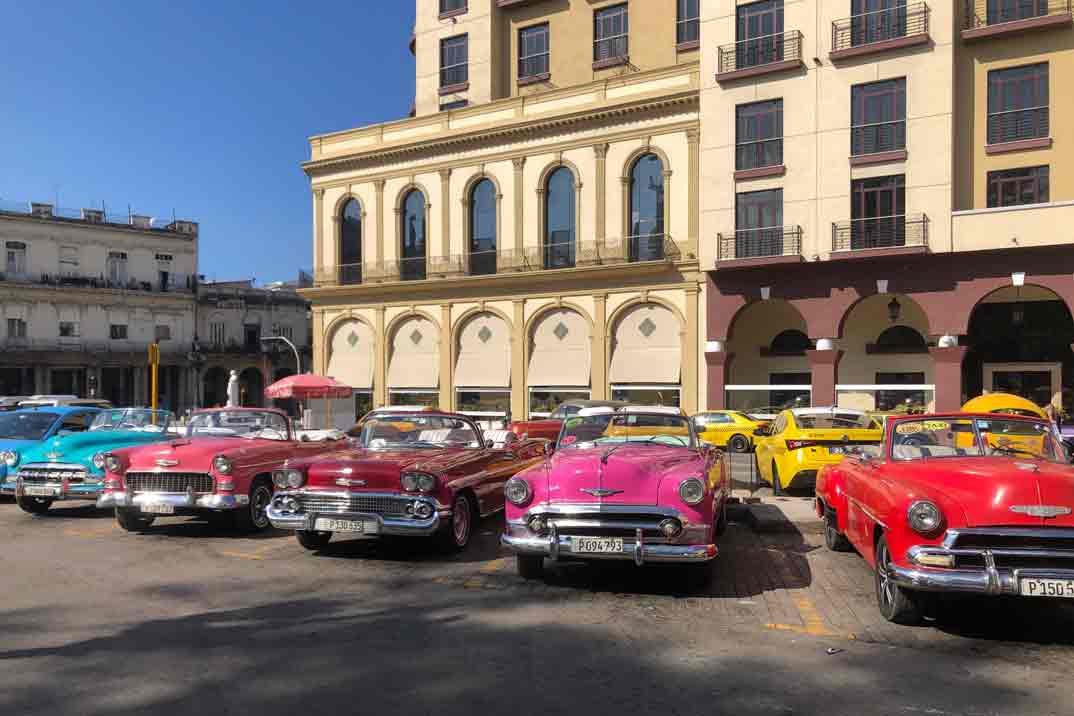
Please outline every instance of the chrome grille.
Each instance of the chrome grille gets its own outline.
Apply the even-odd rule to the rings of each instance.
[[[201,473],[127,473],[125,480],[128,489],[135,492],[184,493],[191,489],[196,493],[211,493],[213,489],[213,479],[210,475]]]
[[[1074,569],[1074,530],[1063,528],[1000,528],[959,530],[944,545],[956,555],[956,567],[985,567],[985,551],[991,552],[996,567],[1010,569]]]
[[[72,466],[38,467],[28,466],[19,470],[17,477],[28,483],[43,483],[50,482],[59,483],[65,480],[76,482],[82,482],[87,477],[87,470],[80,466]]]
[[[295,496],[304,511],[315,513],[340,513],[353,512],[377,514],[391,516],[405,516],[405,506],[413,500],[407,498],[386,496],[342,495],[303,493]]]
[[[574,515],[548,514],[547,519],[549,523],[555,525],[558,533],[565,536],[579,535],[588,536],[635,538],[637,529],[643,529],[643,537],[664,537],[659,529],[659,523],[668,517],[659,513],[616,512],[613,507],[605,507],[599,513]]]

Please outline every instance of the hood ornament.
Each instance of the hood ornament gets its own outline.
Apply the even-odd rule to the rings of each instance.
[[[611,496],[624,492],[624,490],[601,488],[581,488],[580,491],[591,495],[600,498]]]
[[[335,482],[335,484],[343,487],[354,486],[361,487],[367,484],[365,480],[352,479],[342,478],[338,478]]]
[[[1073,510],[1069,507],[1048,505],[1014,505],[1009,508],[1012,512],[1048,519],[1071,514]]]
[[[159,459],[155,461],[156,465],[160,467],[173,467],[179,465],[179,460]]]
[[[45,454],[46,458],[50,460],[55,460],[63,457],[63,453],[57,451],[53,451]]]

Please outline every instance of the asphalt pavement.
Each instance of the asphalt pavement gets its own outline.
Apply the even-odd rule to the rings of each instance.
[[[57,506],[46,517],[30,517],[8,502],[0,507],[0,714],[22,716],[76,714],[435,714],[442,716],[485,714],[824,714],[977,715],[1069,714],[1074,697],[1074,606],[1049,602],[980,601],[952,605],[941,621],[917,628],[889,626],[876,614],[871,573],[857,555],[827,553],[814,523],[789,521],[783,530],[757,532],[745,522],[732,524],[721,546],[712,588],[693,593],[676,568],[571,565],[551,568],[546,582],[525,582],[498,544],[500,516],[485,520],[474,544],[463,555],[438,555],[425,541],[333,542],[323,553],[307,553],[288,533],[236,536],[195,519],[165,518],[144,534],[129,534],[116,527],[111,515],[86,507]]]

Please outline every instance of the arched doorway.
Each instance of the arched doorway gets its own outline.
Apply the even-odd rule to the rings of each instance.
[[[492,181],[486,178],[479,181],[472,189],[470,199],[469,271],[471,275],[481,275],[496,274],[497,267],[497,191]]]
[[[617,318],[612,334],[609,374],[612,398],[636,404],[669,406],[678,407],[681,403],[682,325],[674,312],[663,304],[643,303],[628,308]]]
[[[1074,338],[1074,320],[1066,303],[1050,289],[1034,285],[1004,287],[982,298],[975,307],[971,316],[966,341],[968,348],[963,364],[963,400],[988,392],[1006,392],[1019,395],[1043,407],[1049,403],[1062,408],[1068,415],[1074,408],[1069,397],[1074,383],[1074,352],[1070,349]]]
[[[455,409],[478,420],[488,429],[500,428],[510,412],[511,388],[510,364],[511,360],[510,328],[505,320],[495,313],[485,311],[471,316],[458,328],[455,349],[454,384],[456,392]]]
[[[368,412],[373,408],[373,389],[375,334],[372,327],[364,321],[356,320],[348,320],[339,324],[334,330],[328,343],[328,365],[327,374],[354,389],[354,416],[356,420]]]
[[[252,366],[241,371],[239,378],[239,385],[240,405],[244,407],[262,407],[264,403],[264,380],[260,370]]]
[[[400,272],[402,280],[424,280],[426,275],[426,198],[422,191],[413,189],[408,192],[401,205],[400,224],[400,251],[401,261]]]
[[[527,379],[529,417],[547,417],[560,403],[574,399],[589,399],[591,395],[591,332],[589,323],[581,313],[568,307],[552,308],[540,315],[532,326],[529,335]]]
[[[389,403],[393,405],[422,405],[437,407],[439,403],[439,327],[429,319],[421,315],[412,315],[398,322],[391,334],[389,362],[387,379],[389,392]]]
[[[576,191],[574,174],[567,166],[560,166],[549,175],[545,187],[545,234],[543,238],[544,250],[544,268],[549,269],[574,267],[576,259]]]
[[[344,206],[340,215],[340,240],[338,265],[339,269],[339,282],[344,285],[361,283],[362,273],[362,207],[356,199],[349,199]]]
[[[848,311],[843,320],[840,346],[844,352],[838,371],[837,404],[841,407],[884,412],[925,412],[935,405],[935,392],[933,362],[928,350],[929,321],[923,309],[910,297],[900,294],[876,294],[859,301]]]
[[[203,375],[203,407],[214,407],[227,405],[227,385],[229,377],[228,371],[219,365],[207,368]]]
[[[812,375],[806,351],[812,348],[804,318],[791,303],[777,299],[769,299],[751,303],[743,307],[735,317],[730,329],[726,350],[732,356],[727,377],[725,408],[762,413],[777,412],[781,409],[810,406]]]
[[[629,215],[630,219],[629,234],[629,257],[631,261],[661,260],[664,256],[665,212],[664,165],[657,155],[650,153],[637,158],[631,169],[630,176]]]

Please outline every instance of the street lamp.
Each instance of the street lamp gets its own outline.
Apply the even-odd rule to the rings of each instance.
[[[298,350],[292,341],[283,336],[267,336],[259,338],[262,343],[264,343],[271,341],[280,341],[286,343],[291,349],[293,351],[296,362],[296,375],[302,375],[301,361]]]

